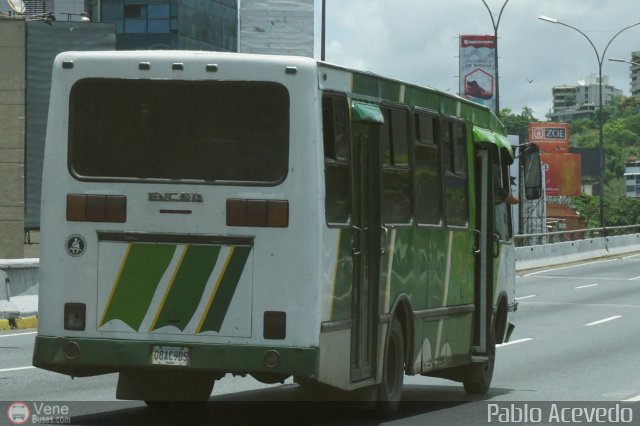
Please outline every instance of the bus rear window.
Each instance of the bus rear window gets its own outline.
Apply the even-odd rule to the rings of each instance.
[[[71,92],[69,118],[69,166],[72,173],[82,179],[194,180],[203,182],[277,184],[286,178],[288,164],[289,132],[289,92],[281,84],[266,82],[172,81],[162,80],[85,79],[76,83]]]

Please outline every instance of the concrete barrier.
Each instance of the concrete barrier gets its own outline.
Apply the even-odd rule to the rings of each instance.
[[[39,259],[0,259],[0,331],[12,328],[31,328],[37,325],[39,275]]]
[[[592,259],[636,252],[640,252],[640,234],[629,234],[620,236],[604,237],[533,246],[516,247],[516,270],[519,271],[560,265]]]

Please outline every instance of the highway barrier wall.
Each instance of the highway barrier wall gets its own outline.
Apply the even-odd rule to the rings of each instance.
[[[532,269],[563,265],[593,259],[619,255],[636,252],[640,252],[640,233],[626,235],[595,238],[532,246],[516,247],[516,271],[522,271]],[[10,321],[14,324],[21,318],[37,318],[39,275],[39,258],[32,259],[20,259],[0,260],[0,329],[3,329],[3,322]],[[28,326],[32,326],[33,322],[23,321]]]
[[[640,252],[640,233],[626,235],[594,238],[541,245],[520,247],[516,248],[516,270],[520,271],[545,267],[556,266],[593,259],[619,255],[629,253]]]

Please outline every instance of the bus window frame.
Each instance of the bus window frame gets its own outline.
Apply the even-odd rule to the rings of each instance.
[[[413,216],[415,224],[419,228],[436,228],[440,229],[445,226],[444,179],[444,170],[442,158],[442,116],[438,111],[420,106],[415,106],[412,111],[412,116],[414,139],[412,146],[412,163],[413,185],[413,201],[414,209]],[[439,202],[440,204],[440,217],[438,224],[423,223],[418,220],[418,216],[415,210],[417,207],[417,171],[415,163],[415,145],[426,147],[435,147],[437,151],[438,161],[438,174],[440,190]],[[434,128],[435,134],[435,140],[430,142],[425,142],[418,139],[416,128],[419,122],[415,119],[417,114],[424,114],[436,119],[438,128]]]
[[[441,133],[440,137],[441,143],[441,159],[443,174],[443,215],[446,228],[456,230],[466,230],[470,229],[471,221],[470,217],[471,213],[470,200],[470,183],[469,185],[470,173],[468,160],[469,158],[469,137],[465,120],[457,116],[445,115],[441,115]],[[464,192],[465,196],[463,204],[466,210],[466,220],[464,225],[454,224],[450,224],[447,212],[447,177],[458,179],[463,179],[465,185]],[[458,124],[462,126],[462,134],[464,138],[463,153],[465,168],[465,172],[458,172],[455,168],[455,157],[453,125]],[[451,125],[451,145],[449,148],[449,164],[450,170],[445,163],[445,152],[444,145],[449,141],[445,141],[444,134],[445,136],[444,127],[447,123]]]
[[[385,109],[391,112],[394,110],[403,112],[406,119],[408,117],[406,133],[407,165],[395,165],[395,151],[393,147],[393,126],[388,127],[390,131],[389,139],[391,164],[384,164],[382,157],[382,149],[380,149],[381,159],[380,157],[381,189],[380,199],[381,213],[381,220],[383,225],[392,228],[408,228],[413,227],[415,220],[415,216],[414,212],[415,206],[415,188],[413,174],[414,176],[413,139],[415,141],[414,122],[411,108],[407,105],[402,103],[384,100],[378,103],[378,105],[383,114]],[[384,215],[384,176],[385,170],[389,170],[406,171],[409,175],[409,192],[408,196],[409,206],[409,217],[407,222],[386,222]],[[382,126],[381,131],[386,127]]]
[[[272,181],[230,180],[221,179],[215,180],[158,178],[148,178],[115,176],[90,176],[79,173],[76,169],[73,156],[74,136],[71,130],[75,128],[75,118],[74,108],[75,102],[74,93],[78,86],[92,80],[96,81],[105,80],[143,81],[143,84],[155,84],[159,80],[149,79],[137,79],[125,77],[84,77],[74,81],[69,89],[66,147],[66,166],[71,177],[80,182],[101,182],[116,183],[155,184],[217,186],[244,187],[276,187],[281,185],[288,179],[292,145],[291,130],[293,119],[292,98],[291,89],[281,82],[266,80],[245,81],[239,80],[220,81],[226,83],[236,83],[240,84],[263,83],[281,87],[287,93],[288,109],[288,134],[285,152],[287,157],[283,175],[276,180]],[[214,80],[165,80],[170,82],[176,81],[196,83],[218,82]]]
[[[329,90],[321,90],[320,106],[322,137],[322,156],[323,184],[325,187],[325,201],[323,204],[325,218],[325,222],[328,228],[348,228],[352,225],[353,217],[352,215],[353,211],[353,195],[354,191],[353,184],[352,143],[351,130],[350,99],[348,95],[342,92]],[[340,165],[346,165],[349,173],[349,181],[348,185],[349,193],[349,201],[348,206],[349,210],[348,219],[343,222],[330,222],[327,217],[326,199],[327,193],[326,182],[326,176],[327,164]],[[334,158],[325,156],[324,119],[324,107],[323,103],[325,98],[331,98],[332,100],[339,99],[343,100],[347,111],[346,118],[347,156],[346,160],[341,159],[337,159],[335,143],[335,121],[331,120],[334,133],[334,140],[333,142]]]

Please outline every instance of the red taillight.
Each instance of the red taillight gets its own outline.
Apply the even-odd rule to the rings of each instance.
[[[126,197],[118,195],[77,194],[67,194],[66,215],[67,221],[107,222],[122,223],[126,223]]]
[[[265,227],[278,227],[283,228],[288,227],[289,205],[288,200],[256,200],[234,199],[227,199],[226,208],[226,222],[228,226]]]

